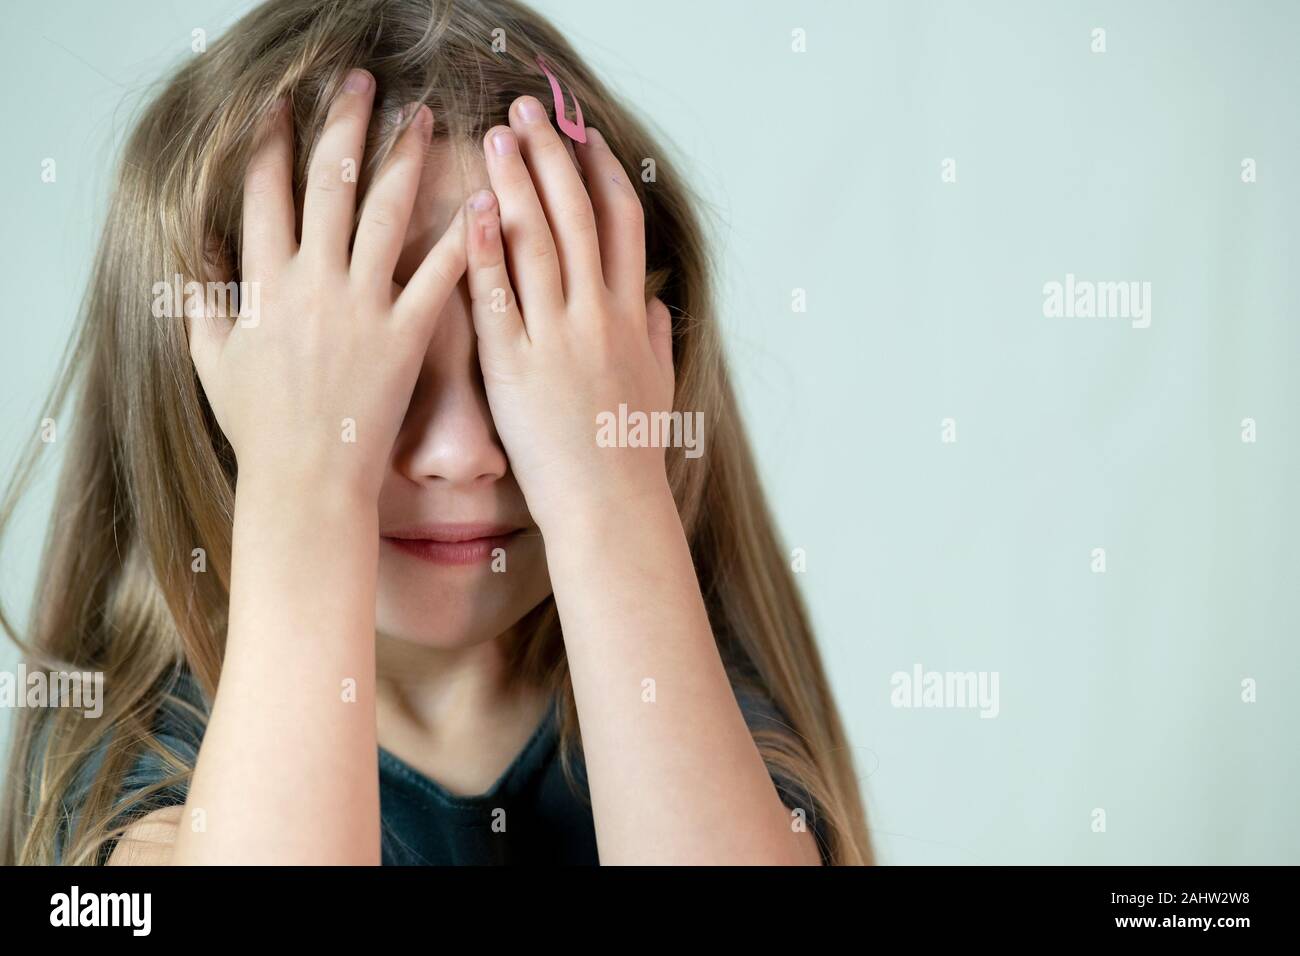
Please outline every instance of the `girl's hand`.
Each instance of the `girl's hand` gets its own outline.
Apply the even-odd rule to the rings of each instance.
[[[667,493],[663,448],[598,447],[597,416],[606,413],[671,411],[674,386],[669,312],[660,300],[645,301],[645,239],[642,207],[624,169],[597,131],[588,127],[588,142],[575,147],[588,188],[538,99],[526,96],[512,104],[509,127],[495,127],[485,135],[485,153],[492,189],[471,196],[467,206],[469,284],[481,366],[493,419],[533,517],[545,533],[547,523],[581,506],[616,507],[634,497]]]
[[[465,270],[463,217],[459,214],[403,290],[392,282],[421,176],[432,126],[430,109],[422,104],[369,189],[350,252],[356,188],[376,84],[367,71],[354,70],[333,104],[311,161],[302,216],[301,243],[295,237],[295,203],[292,185],[293,143],[288,110],[281,104],[247,170],[243,202],[243,283],[255,283],[256,312],[235,319],[209,314],[190,318],[190,350],[207,398],[237,457],[241,474],[267,475],[305,489],[336,480],[374,500],[422,363],[435,321]]]

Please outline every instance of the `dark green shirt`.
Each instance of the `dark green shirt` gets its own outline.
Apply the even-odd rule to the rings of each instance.
[[[378,757],[381,812],[382,863],[388,865],[595,864],[599,862],[592,814],[581,759],[573,760],[575,781],[571,784],[561,767],[556,708],[552,706],[519,754],[487,792],[473,796],[455,795],[381,746]],[[196,763],[208,709],[196,682],[185,670],[173,685],[172,694],[205,715],[202,720],[174,701],[156,716],[156,739],[189,768]],[[164,781],[174,772],[159,756],[149,753],[137,759],[121,786],[124,813],[138,814],[186,802],[185,786],[170,787],[140,806],[132,797],[141,789]],[[783,720],[769,699],[737,686],[738,701],[751,732]],[[826,859],[826,844],[812,803],[797,782],[772,774],[783,801],[791,808],[801,807]],[[97,759],[83,767],[83,785],[96,770]],[[68,813],[77,813],[77,794],[68,796]],[[101,859],[106,860],[113,847],[105,845]]]

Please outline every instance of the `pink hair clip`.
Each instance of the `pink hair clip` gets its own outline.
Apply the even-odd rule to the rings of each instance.
[[[536,62],[548,78],[553,97],[556,120],[559,129],[576,142],[586,144],[587,138],[581,107],[575,95],[571,94],[573,101],[575,118],[572,122],[566,117],[562,87],[549,67],[544,57],[539,54]]]

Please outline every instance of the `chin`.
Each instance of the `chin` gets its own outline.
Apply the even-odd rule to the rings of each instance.
[[[385,549],[380,558],[375,629],[384,636],[421,646],[449,649],[468,647],[494,639],[508,631],[551,594],[551,587],[543,560],[517,560],[524,557],[512,555],[507,572],[493,572],[488,563],[471,566],[442,567]]]

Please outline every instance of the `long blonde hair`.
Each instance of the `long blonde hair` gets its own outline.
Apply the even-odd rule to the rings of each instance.
[[[654,181],[633,177],[647,213],[647,294],[658,295],[672,310],[677,407],[705,413],[711,447],[701,460],[669,455],[668,471],[721,654],[729,667],[769,696],[787,722],[754,735],[767,765],[799,783],[813,801],[833,863],[871,863],[871,848],[853,762],[803,606],[764,499],[723,360],[712,301],[711,270],[692,196],[672,161],[545,20],[511,0],[270,0],[247,15],[207,51],[186,63],[147,106],[126,146],[77,335],[45,415],[56,417],[76,395],[75,411],[27,639],[0,613],[0,624],[20,644],[29,666],[102,672],[109,692],[99,721],[61,707],[19,710],[5,793],[0,849],[1,863],[94,863],[121,830],[120,780],[143,750],[172,763],[176,782],[191,772],[152,737],[150,720],[170,698],[171,680],[186,666],[210,702],[222,671],[236,464],[194,377],[183,324],[151,315],[151,287],[177,274],[203,282],[223,280],[222,269],[239,262],[241,182],[256,127],[281,94],[290,97],[297,141],[295,181],[301,191],[309,152],[346,70],[360,65],[374,73],[383,107],[421,99],[433,109],[440,135],[475,143],[521,93],[550,102],[548,81],[534,62],[541,52],[628,168],[654,157]],[[560,705],[562,755],[580,754],[576,715],[553,598],[547,599],[524,620],[514,659],[518,670],[554,690]],[[35,441],[0,507],[0,533],[5,529],[40,454]],[[396,134],[381,128],[377,108],[361,188],[384,157]],[[85,796],[72,820],[62,795],[86,777]],[[208,574],[191,571],[192,550],[205,550]],[[128,804],[146,808],[151,791],[132,794]],[[89,753],[106,755],[90,767]]]

